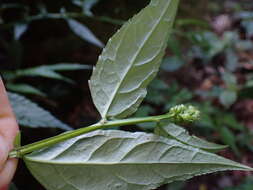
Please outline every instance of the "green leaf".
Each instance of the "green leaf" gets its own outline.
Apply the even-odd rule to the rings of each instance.
[[[71,71],[80,70],[87,69],[91,69],[91,66],[87,65],[79,64],[62,63],[57,64],[44,66],[45,67],[48,69],[55,71]]]
[[[230,90],[225,90],[220,94],[219,99],[222,105],[226,107],[227,108],[228,108],[233,104],[236,102],[237,98],[237,92]]]
[[[0,3],[0,8],[3,9],[13,9],[14,8],[15,9],[19,9],[26,8],[28,7],[23,4],[17,3],[2,3],[1,5]]]
[[[149,89],[148,93],[147,94],[146,99],[145,99],[148,103],[156,105],[162,105],[166,102],[166,98],[163,93],[162,93],[157,90],[157,91],[153,89]]]
[[[90,16],[93,16],[93,12],[92,14],[91,9],[101,0],[85,0],[83,5],[83,9],[86,14]]]
[[[216,55],[222,52],[227,45],[227,41],[223,39],[222,40],[214,33],[207,31],[195,32],[195,31],[193,32],[189,32],[188,31],[187,36],[189,39],[191,41],[196,45],[200,47],[203,51],[204,55],[201,55],[209,59],[213,58]]]
[[[168,47],[175,56],[179,58],[182,58],[183,56],[182,48],[181,47],[180,42],[177,38],[176,34],[173,34],[173,32],[170,38],[169,37],[168,44],[167,42]]]
[[[147,92],[146,87],[155,76],[159,68],[160,63],[164,54],[164,51],[167,44],[168,36],[173,24],[176,13],[179,0],[152,0],[150,4],[123,26],[109,41],[107,45],[104,49],[93,72],[90,82],[90,87],[93,100],[103,119],[104,118],[111,117],[124,118],[134,113],[146,95]]]
[[[46,94],[42,92],[38,89],[30,85],[26,84],[21,84],[7,83],[6,86],[8,90],[20,93],[29,94],[37,95],[42,96],[46,96]]]
[[[185,183],[187,182],[183,182],[179,181],[181,182],[174,182],[170,184],[169,185],[166,190],[183,190],[184,186],[185,188],[187,184]]]
[[[27,31],[28,27],[28,24],[24,23],[19,23],[15,25],[14,28],[14,38],[15,40],[19,40],[23,34]]]
[[[13,93],[8,92],[8,96],[11,104],[17,119],[18,123],[23,126],[28,127],[36,128],[41,127],[59,128],[65,130],[71,130],[72,128],[67,125],[63,123],[57,119],[47,111],[37,105],[23,96]]]
[[[168,72],[174,72],[178,70],[185,64],[183,60],[176,56],[172,56],[174,57],[167,57],[163,60],[162,64],[161,68],[162,66],[162,69]]]
[[[225,51],[226,61],[226,69],[228,69],[228,70],[233,72],[237,70],[236,69],[240,66],[239,63],[239,56],[237,55],[235,50],[231,48],[229,48]],[[234,76],[235,81],[234,85],[238,84],[237,83],[237,81],[235,77]],[[225,78],[226,78],[226,76],[222,76]],[[230,82],[229,83],[230,85]]]
[[[226,127],[222,127],[220,130],[220,134],[224,143],[230,146],[234,152],[237,156],[240,156],[240,152],[236,144],[236,138],[232,131]]]
[[[48,65],[35,67],[26,69],[18,70],[16,71],[14,76],[15,78],[24,77],[40,77],[49,78],[53,79],[62,80],[66,82],[72,83],[74,82],[70,79],[56,72],[57,71],[69,71],[85,69],[90,69],[90,66],[78,64],[68,64],[62,63],[64,64]]]
[[[162,80],[158,79],[155,79],[150,83],[149,88],[150,88],[156,91],[167,90],[169,89],[169,87],[167,83]]]
[[[208,21],[198,19],[188,18],[180,18],[182,19],[178,19],[176,22],[176,25],[180,27],[192,25],[193,26],[198,26],[200,27],[209,29],[210,27],[210,23],[209,25]]]
[[[253,21],[251,20],[244,20],[246,21],[242,21],[242,26],[245,28],[247,37],[249,38],[253,36]]]
[[[104,44],[93,34],[91,30],[81,23],[76,21],[77,20],[70,19],[68,19],[66,20],[71,30],[78,36],[82,39],[99,47],[102,48],[104,47]]]
[[[135,112],[134,117],[143,117],[150,116],[148,115],[154,114],[155,110],[151,107],[147,105],[144,105],[140,106],[136,113]],[[154,127],[155,125],[156,127],[156,123],[152,122],[147,122],[143,123],[137,124],[138,127],[145,131],[146,131],[148,130],[153,131]]]
[[[244,20],[249,20],[253,19],[253,12],[249,11],[241,11],[235,14],[235,16],[236,19],[244,19],[242,20],[246,19]]]
[[[221,121],[219,122],[224,123],[222,124],[232,129],[243,131],[245,128],[245,126],[237,121],[236,116],[234,114],[228,113],[224,113],[222,114],[223,113],[219,114],[218,119],[219,117]]]
[[[47,190],[77,190],[75,189],[86,190],[145,190],[154,189],[164,184],[174,181],[186,180],[198,175],[227,170],[242,170],[249,171],[253,169],[235,162],[205,151],[185,145],[175,140],[140,132],[134,133],[112,130],[103,131],[99,130],[69,140],[45,149],[35,152],[24,157],[25,162],[30,171],[40,183],[42,183]]]
[[[252,190],[253,188],[253,178],[251,177],[247,177],[240,185],[231,187],[227,187],[222,190]]]
[[[225,83],[230,90],[231,88],[231,90],[236,88],[237,84],[237,79],[235,75],[233,73],[229,72],[224,72],[222,76],[222,78]]]
[[[9,187],[9,190],[18,190],[18,189],[14,183],[11,183]]]
[[[82,8],[84,13],[89,16],[93,16],[93,12],[92,14],[91,9],[101,0],[72,0],[72,3]]]
[[[250,51],[253,47],[253,45],[251,41],[249,40],[241,40],[237,42],[236,45],[236,49],[239,51]]]
[[[144,106],[140,106],[140,107],[136,113],[135,112],[135,117],[146,117],[155,112],[154,108],[151,108],[153,107],[146,105],[142,105]]]
[[[210,151],[212,152],[221,150],[228,147],[225,145],[221,145],[213,143],[208,142],[195,136],[191,136],[184,128],[180,127],[177,125],[170,123],[171,124],[167,124],[157,127],[156,130],[156,134],[158,134],[162,136],[171,138],[175,139],[180,142],[187,145],[208,151]]]

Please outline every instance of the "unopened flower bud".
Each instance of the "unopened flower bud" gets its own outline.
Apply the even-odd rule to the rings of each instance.
[[[200,117],[200,111],[198,109],[193,106],[189,105],[189,106],[181,104],[171,108],[168,114],[169,114],[173,122],[178,123],[190,123],[195,121],[199,119]]]

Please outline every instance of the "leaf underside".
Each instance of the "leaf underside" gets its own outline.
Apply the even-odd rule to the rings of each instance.
[[[93,72],[91,79],[89,83],[93,101],[101,115],[105,119],[109,117],[123,118],[129,116],[135,112],[145,96],[147,92],[146,88],[147,86],[155,76],[159,68],[167,43],[168,37],[172,27],[177,10],[179,0],[152,0],[150,4],[123,26],[109,41],[107,45],[104,49]]]
[[[251,170],[251,168],[202,150],[186,145],[174,140],[151,134],[137,132],[133,133],[121,131],[109,130],[104,131],[99,130],[69,140],[51,147],[33,153],[24,157],[27,166],[33,175],[44,185],[47,190],[147,190],[156,188],[163,184],[169,183],[173,181],[185,180],[198,175],[227,170]]]
[[[93,44],[101,48],[105,47],[104,46],[104,44],[93,34],[91,30],[84,25],[73,19],[68,19],[66,20],[71,30],[78,36],[82,39],[88,41],[88,42]]]
[[[159,129],[155,131],[162,134],[158,134],[169,138],[173,138],[182,143],[188,145],[201,149],[208,151],[215,152],[223,149],[228,147],[225,145],[221,145],[209,142],[199,138],[195,136],[191,136],[185,129],[177,125],[170,123],[171,124],[166,124],[157,128]]]
[[[72,83],[73,81],[66,77],[65,77],[57,72],[58,71],[71,71],[85,69],[90,69],[90,66],[86,65],[65,63],[60,63],[62,64],[46,65],[40,66],[26,69],[18,70],[16,71],[15,75],[19,77],[38,77],[49,78],[54,79],[61,80]]]
[[[23,126],[28,127],[36,128],[40,127],[53,128],[59,128],[65,130],[69,130],[73,129],[56,118],[47,111],[40,107],[35,103],[26,98],[25,97],[18,94],[8,92],[8,96],[14,112],[16,116],[18,123]]]

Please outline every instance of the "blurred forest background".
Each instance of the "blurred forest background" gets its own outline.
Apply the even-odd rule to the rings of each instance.
[[[9,92],[9,97],[21,127],[22,135],[22,144],[26,144],[55,135],[70,129],[83,127],[100,120],[99,115],[92,103],[88,85],[88,80],[91,74],[92,66],[95,65],[102,48],[107,41],[127,19],[131,17],[148,4],[150,0],[19,0],[0,0],[0,71]],[[172,36],[168,42],[167,52],[162,64],[159,75],[150,86],[148,96],[135,116],[144,116],[165,113],[174,105],[184,103],[189,103],[197,106],[202,112],[201,120],[187,128],[199,136],[214,142],[231,146],[218,154],[253,167],[253,0],[181,0],[179,12]],[[185,182],[174,183],[160,188],[162,190],[253,190],[253,181],[252,174],[238,171],[233,171],[197,177]],[[25,168],[24,164],[20,162],[12,188],[22,190],[29,189],[44,190]],[[152,123],[133,127],[123,127],[124,130],[152,131]]]

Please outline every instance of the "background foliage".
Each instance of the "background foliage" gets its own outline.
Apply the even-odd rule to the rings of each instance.
[[[27,1],[3,0],[0,4],[0,71],[10,92],[19,94],[10,99],[15,110],[21,126],[23,144],[29,143],[50,136],[60,133],[64,129],[81,127],[98,120],[99,116],[92,104],[87,81],[91,73],[91,66],[95,64],[101,49],[109,38],[120,26],[126,20],[146,5],[148,0],[106,0]],[[135,116],[143,116],[163,113],[176,104],[185,103],[195,104],[202,112],[201,121],[192,126],[187,126],[189,130],[200,136],[218,143],[230,145],[230,149],[221,152],[220,154],[248,165],[252,165],[253,96],[253,65],[253,45],[252,41],[253,33],[253,3],[249,0],[240,1],[227,0],[222,2],[218,1],[199,0],[198,4],[192,0],[186,1],[182,0],[173,36],[168,43],[168,50],[164,59],[158,79],[154,81],[150,87],[148,96]],[[247,189],[252,189],[253,180],[249,173],[232,172],[198,177],[184,183],[176,183],[160,189],[186,190],[211,190],[222,189],[226,190]],[[36,112],[40,116],[46,109],[53,114],[42,118],[38,123],[24,122],[33,120],[26,117],[32,115],[24,113],[14,106],[21,96],[28,99],[27,111],[40,107]],[[14,181],[18,189],[25,189],[29,180],[30,188],[43,189],[26,171],[21,163]],[[136,126],[138,131],[150,131],[152,125],[148,124]],[[51,123],[60,122],[51,126],[47,121]],[[35,106],[30,100],[37,102]]]

